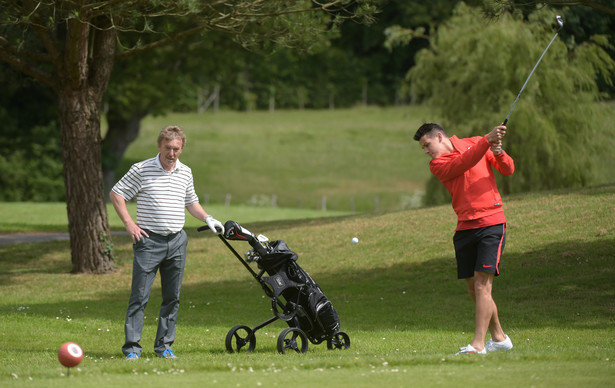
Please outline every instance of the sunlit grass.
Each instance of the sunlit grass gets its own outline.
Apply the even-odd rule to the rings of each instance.
[[[276,337],[287,325],[278,321],[258,332],[255,353],[226,354],[224,341],[227,331],[237,324],[254,326],[272,316],[270,301],[257,283],[216,237],[187,227],[190,239],[176,343],[173,348],[180,358],[174,361],[156,359],[152,350],[161,290],[157,281],[146,313],[143,357],[137,362],[124,362],[120,349],[123,342],[123,323],[130,287],[132,248],[127,236],[114,236],[119,271],[108,275],[72,275],[68,241],[56,241],[32,244],[0,245],[0,332],[3,338],[3,350],[0,354],[0,385],[63,386],[69,381],[80,386],[145,386],[168,384],[187,386],[310,386],[369,387],[377,385],[399,387],[466,386],[493,386],[495,377],[505,386],[570,387],[586,386],[609,387],[615,379],[615,206],[615,185],[570,191],[546,192],[504,198],[510,229],[500,277],[495,280],[494,293],[503,326],[515,344],[513,351],[481,357],[454,357],[455,350],[471,341],[474,324],[473,308],[462,281],[456,280],[451,240],[455,223],[450,205],[399,212],[284,221],[248,221],[247,227],[272,239],[284,239],[299,256],[299,262],[319,283],[339,313],[342,326],[352,340],[348,351],[328,351],[325,344],[311,345],[306,355],[277,355]],[[55,355],[59,346],[69,339],[82,345],[86,359],[67,376]],[[248,245],[238,242],[233,244],[241,254]],[[350,243],[353,236],[359,237],[359,244]]]
[[[0,221],[0,232],[4,233],[29,232],[68,232],[68,221],[66,205],[61,203],[0,202],[0,213],[5,214]],[[285,208],[266,206],[227,206],[219,205],[205,206],[209,213],[221,220],[234,219],[239,217],[246,222],[305,219],[328,217],[333,217],[350,214],[350,211],[326,211],[311,209]],[[117,231],[124,231],[124,226],[111,204],[107,204],[107,212],[111,229]],[[205,224],[202,221],[195,219],[186,211],[186,228],[197,228]],[[130,202],[127,208],[136,221],[136,203]]]

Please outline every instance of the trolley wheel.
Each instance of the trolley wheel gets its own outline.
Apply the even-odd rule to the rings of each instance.
[[[306,353],[308,350],[308,340],[307,336],[301,329],[294,327],[285,329],[278,337],[277,344],[278,353],[285,354],[287,350],[293,350],[298,353]]]
[[[239,325],[232,328],[227,334],[225,342],[227,351],[231,353],[239,352],[243,348],[248,345],[247,351],[250,352],[254,351],[256,344],[256,339],[252,330],[252,329],[247,326],[243,325]]]
[[[331,339],[327,339],[327,347],[329,350],[336,349],[346,349],[350,348],[350,339],[348,335],[342,331],[338,331],[340,332],[335,333]]]

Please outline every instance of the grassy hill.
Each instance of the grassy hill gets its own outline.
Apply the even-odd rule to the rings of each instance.
[[[118,172],[118,179],[135,162],[154,156],[157,152],[156,139],[159,132],[165,125],[178,124],[186,131],[188,139],[187,145],[180,159],[194,170],[196,192],[204,203],[225,204],[228,195],[232,205],[272,206],[321,210],[325,198],[327,210],[367,212],[403,210],[418,206],[430,173],[428,167],[429,160],[412,137],[418,127],[425,122],[440,122],[438,114],[422,105],[390,108],[359,108],[328,111],[226,112],[198,114],[172,114],[162,117],[149,117],[144,120],[139,138],[129,146]],[[582,151],[594,155],[597,160],[593,184],[615,182],[615,153],[587,149]],[[596,126],[594,140],[608,150],[612,149],[614,135],[612,123],[606,122]],[[600,103],[604,110],[615,112],[615,103]],[[453,135],[460,128],[448,128]]]
[[[189,229],[190,241],[175,352],[181,357],[174,361],[155,359],[152,348],[161,291],[156,283],[146,314],[143,357],[137,362],[125,362],[119,350],[123,342],[123,320],[130,287],[132,248],[125,236],[114,237],[120,271],[108,276],[69,275],[70,255],[68,241],[0,246],[0,332],[4,341],[0,358],[0,385],[62,387],[68,382],[77,386],[144,386],[171,384],[182,386],[311,386],[372,387],[493,386],[494,382],[513,387],[609,387],[615,378],[615,184],[576,190],[534,193],[505,198],[505,209],[509,220],[508,239],[502,265],[502,275],[495,280],[494,293],[503,326],[515,344],[513,351],[478,357],[453,356],[458,347],[470,342],[473,330],[473,307],[465,290],[465,283],[456,279],[451,239],[456,220],[450,205],[386,213],[287,221],[247,222],[246,226],[273,239],[283,239],[299,256],[299,263],[315,278],[338,310],[342,325],[353,343],[348,351],[327,351],[325,345],[311,345],[307,355],[277,355],[275,348],[277,335],[287,326],[279,321],[258,332],[255,353],[225,354],[224,339],[228,330],[238,324],[253,326],[271,316],[270,301],[251,277],[216,237]],[[83,363],[70,372],[70,381],[55,357],[58,347],[65,341],[77,341],[87,353]],[[245,243],[233,243],[241,253],[248,248]],[[350,242],[354,235],[361,239],[357,245]]]
[[[213,204],[224,204],[227,194],[231,194],[231,204],[245,204],[270,205],[275,201],[278,206],[321,209],[324,195],[328,209],[342,211],[373,211],[378,196],[378,211],[408,209],[420,194],[429,175],[427,166],[428,160],[411,137],[422,122],[437,120],[425,107],[405,107],[401,108],[359,108],[346,110],[255,112],[248,113],[228,112],[198,114],[173,114],[163,117],[148,117],[143,123],[140,136],[127,150],[118,178],[135,162],[156,155],[156,138],[163,127],[170,124],[180,125],[187,134],[187,145],[180,159],[194,170],[196,192],[202,200],[208,199]]]
[[[428,168],[429,159],[411,137],[421,123],[428,121],[443,122],[440,111],[423,106],[382,107],[374,107],[330,110],[234,112],[230,111],[174,114],[143,119],[140,136],[129,147],[112,182],[120,178],[134,162],[152,157],[157,153],[156,138],[161,128],[169,124],[180,124],[188,133],[188,145],[181,157],[194,171],[196,189],[202,203],[216,205],[226,204],[268,207],[272,206],[313,210],[323,209],[345,212],[399,211],[420,205],[426,183],[431,177]],[[596,162],[584,184],[591,185],[615,182],[615,152],[615,128],[610,119],[615,116],[615,101],[596,103],[604,114],[598,115],[586,142],[569,155],[572,161],[578,153],[590,155]],[[0,192],[7,191],[6,198],[34,198],[28,193],[34,186],[46,187],[45,180],[18,178],[29,173],[22,167],[5,176],[15,184],[0,188]],[[528,165],[524,160],[536,160],[545,165],[551,165],[551,152],[535,155],[522,150],[512,150],[519,166]],[[463,133],[468,124],[450,123],[446,129],[452,134]],[[514,134],[517,128],[513,119],[509,133]],[[103,119],[102,132],[104,137],[106,129]],[[572,172],[569,181],[577,181]],[[512,187],[521,187],[517,181]],[[54,182],[55,189],[61,182]]]

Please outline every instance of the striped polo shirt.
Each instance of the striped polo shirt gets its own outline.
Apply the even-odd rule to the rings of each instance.
[[[112,189],[115,193],[122,196],[127,202],[136,196],[137,200],[137,223],[139,227],[161,235],[167,235],[181,231],[185,222],[185,207],[199,201],[195,191],[191,169],[177,160],[175,169],[170,172],[165,170],[159,162],[159,153],[156,157],[137,163],[133,164],[129,170],[115,185]]]

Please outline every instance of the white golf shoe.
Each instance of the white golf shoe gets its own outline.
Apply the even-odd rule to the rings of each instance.
[[[460,351],[456,353],[456,355],[465,354],[486,354],[487,352],[486,348],[483,348],[483,349],[479,351],[474,348],[470,343],[469,345],[460,348]]]
[[[496,342],[491,339],[487,341],[485,345],[485,349],[489,352],[503,351],[507,351],[513,348],[513,345],[511,340],[507,334],[505,340],[500,342]]]

